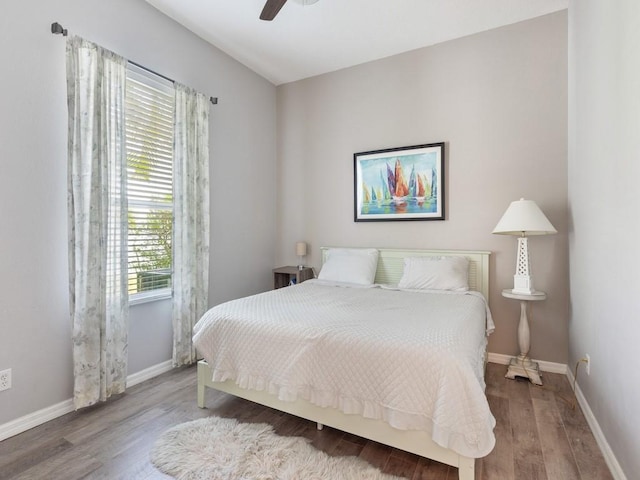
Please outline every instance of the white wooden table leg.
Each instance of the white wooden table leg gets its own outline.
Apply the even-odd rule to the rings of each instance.
[[[530,294],[513,293],[513,290],[503,290],[502,295],[507,298],[516,299],[520,301],[520,318],[518,328],[518,342],[520,350],[520,354],[516,357],[511,359],[506,376],[508,378],[513,379],[518,376],[528,378],[535,384],[542,385],[539,367],[538,363],[534,362],[529,358],[530,342],[530,330],[528,316],[528,302],[544,300],[547,295],[543,292],[534,292]]]
[[[528,319],[527,314],[527,301],[521,300],[520,305],[521,309],[520,318],[518,329],[518,338],[521,356],[525,358],[528,354],[530,349],[530,331]]]

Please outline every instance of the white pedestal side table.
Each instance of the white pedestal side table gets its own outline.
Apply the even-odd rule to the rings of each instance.
[[[530,332],[527,311],[528,302],[535,301],[541,301],[546,299],[546,293],[537,291],[531,294],[515,293],[510,289],[502,290],[503,297],[518,300],[520,301],[520,319],[518,329],[518,339],[520,350],[520,355],[512,359],[508,367],[506,378],[513,379],[517,376],[528,378],[532,382],[538,385],[542,385],[538,363],[532,361],[528,356],[530,345]]]

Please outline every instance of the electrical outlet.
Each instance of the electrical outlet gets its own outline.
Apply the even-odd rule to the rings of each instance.
[[[591,365],[590,360],[590,356],[589,354],[585,354],[586,364],[585,370],[588,376],[589,374],[590,376],[590,367]]]
[[[5,369],[7,370],[0,371],[0,391],[6,390],[11,388],[11,373],[12,373],[11,369]]]

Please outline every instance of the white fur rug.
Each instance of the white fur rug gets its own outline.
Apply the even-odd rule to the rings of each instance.
[[[276,435],[270,425],[240,423],[233,419],[210,417],[178,425],[163,433],[153,446],[150,456],[152,462],[159,470],[180,480],[376,480],[400,480],[399,477],[387,475],[357,457],[332,457],[310,445],[308,440],[300,437],[284,437]]]

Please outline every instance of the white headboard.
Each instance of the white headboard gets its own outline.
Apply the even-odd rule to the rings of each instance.
[[[405,257],[432,256],[463,256],[469,259],[469,289],[481,292],[488,301],[489,295],[489,257],[492,252],[484,251],[440,250],[396,249],[376,248],[379,252],[379,257],[375,279],[375,283],[398,284],[403,272]],[[322,263],[325,262],[328,249],[333,247],[321,247],[322,257]]]

